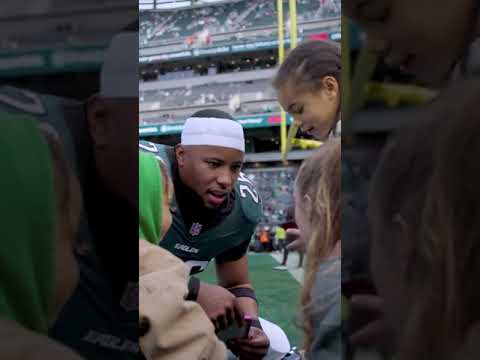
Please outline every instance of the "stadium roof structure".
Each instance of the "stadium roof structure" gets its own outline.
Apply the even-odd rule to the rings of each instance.
[[[168,11],[183,8],[198,7],[205,6],[209,6],[219,4],[237,2],[242,0],[139,0],[139,11]]]
[[[68,15],[74,15],[78,13],[82,13],[122,8],[131,8],[131,0],[104,0],[99,2],[98,0],[85,0],[81,1],[73,0],[41,0],[29,1],[3,0],[0,3],[0,20],[25,19],[38,17],[43,18],[56,17]]]

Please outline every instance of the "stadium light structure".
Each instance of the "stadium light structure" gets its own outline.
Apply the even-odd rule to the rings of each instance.
[[[203,4],[201,3],[209,4],[213,3],[226,2],[223,0],[196,0],[196,1],[194,0],[194,4],[195,3]]]
[[[181,8],[188,7],[192,5],[192,1],[188,0],[139,0],[139,10],[143,11],[148,10],[163,10]]]

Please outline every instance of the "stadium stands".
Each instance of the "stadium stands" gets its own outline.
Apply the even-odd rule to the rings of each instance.
[[[146,111],[140,113],[140,125],[147,125],[169,123],[178,123],[184,121],[193,111],[206,108],[208,106],[194,106],[187,108],[178,108],[172,109],[173,108],[162,109],[156,102],[157,106],[152,106],[150,110]],[[241,104],[239,110],[233,114],[236,116],[254,116],[262,114],[277,113],[280,111],[280,107],[277,101],[254,102],[246,102]],[[227,103],[222,106],[217,104],[212,104],[210,107],[225,111],[230,111]]]
[[[186,39],[187,44],[195,43],[198,39],[198,34],[206,31],[208,35],[238,32],[244,30],[256,28],[276,26],[277,19],[276,15],[275,2],[271,0],[242,0],[218,6],[213,5],[199,8],[185,9],[174,11],[140,13],[140,43],[141,47]],[[320,20],[340,16],[341,12],[340,0],[299,0],[298,5],[298,22]],[[288,6],[285,6],[285,11],[288,17]]]
[[[219,81],[212,81],[193,86],[189,85],[185,86],[159,89],[154,87],[144,90],[140,90],[141,125],[170,122],[177,122],[185,119],[196,107],[201,108],[209,105],[229,112],[236,116],[265,114],[279,112],[280,108],[271,84],[271,78],[253,80],[225,82]],[[222,75],[216,78],[222,80]]]
[[[275,71],[269,63],[275,61],[268,58],[237,60],[233,67],[230,62],[225,61],[217,65],[205,63],[200,69],[196,66],[187,66],[179,68],[174,72],[169,72],[159,75],[155,81],[142,81],[139,86],[140,104],[140,125],[147,125],[177,122],[182,121],[198,108],[212,107],[227,111],[237,116],[266,114],[279,112],[280,108],[274,91],[270,84]],[[201,75],[209,73],[206,77]]]
[[[209,63],[207,62],[199,63],[195,66],[190,63],[170,63],[167,68],[164,63],[153,63],[141,68],[140,75],[140,81],[142,88],[147,82],[151,82],[149,87],[153,85],[152,81],[157,81],[157,85],[160,89],[164,83],[173,80],[183,80],[189,78],[196,82],[195,78],[206,76],[210,77],[222,74],[228,74],[233,78],[237,78],[237,75],[255,78],[260,74],[248,74],[247,72],[256,72],[272,70],[277,64],[276,58],[272,55],[268,56],[252,56],[244,58],[237,57],[230,59],[216,59]],[[262,78],[272,78],[275,72],[270,72],[268,76]]]
[[[205,29],[215,32],[220,32],[234,31],[237,24],[242,25],[237,22],[239,15],[244,13],[250,1],[241,1],[237,3],[224,4],[221,6],[210,6],[185,10],[185,9],[174,12],[164,12],[160,13],[150,12],[140,17],[142,30],[140,34],[141,41],[145,46],[151,40],[171,40],[185,38]]]
[[[263,201],[264,216],[263,223],[274,224],[282,223],[286,221],[287,210],[293,203],[293,186],[296,175],[297,169],[292,167],[287,168],[271,168],[259,170],[246,169],[245,173],[249,179],[253,182]]]
[[[213,83],[192,87],[172,88],[174,89],[144,91],[140,93],[140,102],[158,102],[161,107],[180,107],[190,105],[200,105],[227,102],[237,95],[241,96],[240,100],[247,101],[257,101],[267,99],[275,99],[275,96],[268,80],[254,80],[256,81],[238,82],[226,84],[222,83]]]
[[[189,62],[162,60],[145,64],[141,69],[140,78],[140,125],[146,125],[179,122],[198,108],[216,108],[230,112],[235,116],[267,114],[279,112],[280,108],[270,84],[277,60],[273,54],[264,53],[259,55],[253,54],[228,56],[222,60],[220,56]],[[276,2],[271,0],[233,0],[227,3],[209,5],[156,12],[140,12],[140,43],[146,56],[154,53],[156,44],[162,44],[161,51],[165,53],[184,50],[210,44],[210,36],[214,36],[214,46],[228,45],[262,39],[269,40],[276,38]],[[328,35],[328,29],[336,29],[333,23],[339,21],[341,5],[339,0],[297,0],[298,34],[306,39],[311,35],[318,35],[319,31],[324,31]],[[287,26],[289,9],[288,0],[284,0]],[[319,29],[318,19],[331,19],[322,23]],[[263,72],[270,72],[268,76],[263,76]],[[205,43],[199,45],[199,38]],[[229,77],[226,81],[222,76]]]

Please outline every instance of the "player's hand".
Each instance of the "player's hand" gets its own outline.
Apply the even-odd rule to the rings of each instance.
[[[207,315],[214,325],[216,331],[222,330],[233,324],[236,321],[239,326],[243,326],[243,313],[236,305],[236,297],[226,289],[220,286],[205,283],[201,282],[197,300]]]
[[[268,352],[269,347],[270,343],[268,338],[262,329],[255,327],[251,327],[249,333],[248,339],[239,339],[230,341],[227,345],[230,350],[241,360],[259,360],[263,359]]]
[[[287,229],[286,234],[286,238],[290,243],[287,245],[287,249],[291,251],[299,251],[305,253],[306,249],[306,245],[305,241],[301,238],[301,234],[299,229]]]
[[[352,312],[360,311],[370,313],[372,320],[364,326],[355,332],[350,337],[350,342],[356,346],[367,346],[378,347],[383,345],[386,332],[386,326],[384,317],[382,297],[371,295],[353,295],[350,304]]]

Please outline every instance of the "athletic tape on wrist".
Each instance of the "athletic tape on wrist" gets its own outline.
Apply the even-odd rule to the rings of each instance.
[[[233,288],[227,289],[236,297],[247,297],[252,299],[256,301],[258,305],[258,302],[256,298],[254,290],[250,288],[244,287],[235,287],[237,288]]]

